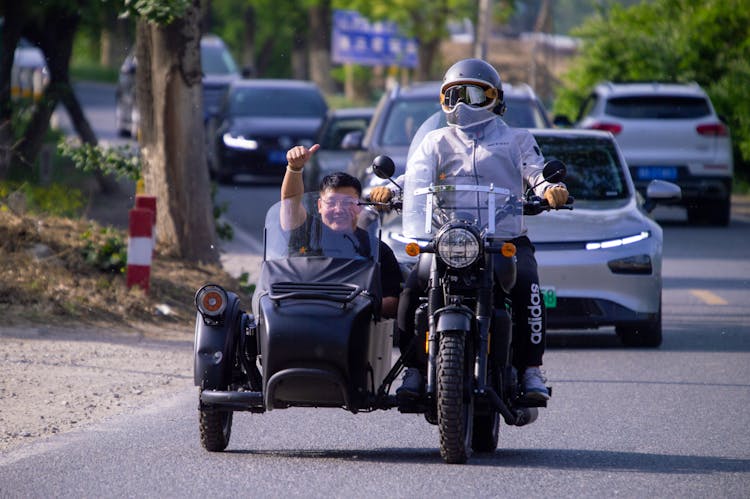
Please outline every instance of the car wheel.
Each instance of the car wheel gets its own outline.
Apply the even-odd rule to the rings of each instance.
[[[625,346],[632,347],[643,347],[656,348],[660,346],[662,342],[662,335],[661,306],[656,318],[652,320],[616,326],[615,331],[617,335]]]
[[[707,210],[709,217],[709,223],[712,225],[728,227],[730,221],[731,205],[731,198],[726,199],[714,202],[707,205]]]
[[[692,224],[706,224],[718,226],[728,226],[730,221],[731,201],[730,198],[723,200],[692,204],[687,207],[688,222]]]
[[[117,132],[119,137],[128,137],[129,131],[124,121],[123,115],[124,113],[121,104],[117,103],[115,111],[116,115],[115,118],[116,122],[116,126]]]

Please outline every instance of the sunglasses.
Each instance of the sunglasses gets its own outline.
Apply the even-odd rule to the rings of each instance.
[[[330,209],[338,207],[348,210],[356,210],[360,208],[358,199],[347,195],[338,195],[334,194],[321,199],[323,206]]]
[[[459,84],[450,87],[441,94],[441,103],[443,107],[449,110],[456,106],[458,103],[462,102],[475,107],[483,107],[498,97],[497,89],[493,87],[487,88],[473,84]]]

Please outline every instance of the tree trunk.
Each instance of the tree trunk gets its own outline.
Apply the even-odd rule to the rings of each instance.
[[[244,15],[244,21],[243,42],[241,54],[242,73],[246,77],[255,77],[258,73],[255,61],[255,39],[257,28],[256,24],[257,18],[255,10],[253,6],[249,5],[245,8]]]
[[[11,166],[13,146],[13,132],[11,124],[12,111],[11,100],[11,72],[13,64],[15,48],[21,36],[21,29],[23,24],[21,8],[14,2],[8,2],[5,7],[5,23],[0,31],[3,35],[0,39],[0,179],[6,178]]]
[[[128,19],[119,19],[116,12],[106,12],[105,26],[102,29],[100,39],[101,39],[100,62],[102,66],[110,68],[119,68],[133,43],[133,37],[131,25],[132,21]]]
[[[204,149],[202,114],[202,99],[200,49],[200,0],[193,0],[184,17],[164,27],[141,19],[137,24],[137,91],[141,122],[141,147],[143,166],[142,174],[146,192],[157,197],[157,233],[160,243],[168,254],[189,260],[217,263],[219,259],[210,193],[210,184]]]
[[[435,58],[436,55],[440,46],[440,40],[436,39],[435,40],[423,41],[420,45],[418,51],[418,64],[415,77],[415,81],[428,81],[434,79],[432,76],[432,69]]]
[[[307,80],[309,77],[308,70],[307,47],[308,49],[307,41],[304,35],[298,34],[293,37],[291,60],[292,78],[299,80]]]
[[[310,25],[309,38],[310,62],[310,72],[311,78],[321,89],[324,93],[331,94],[336,93],[336,86],[331,74],[331,56],[330,52],[331,44],[331,4],[330,0],[322,0],[319,5],[310,8]]]

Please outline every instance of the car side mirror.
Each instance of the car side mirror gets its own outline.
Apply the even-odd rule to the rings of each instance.
[[[682,196],[681,188],[677,185],[671,182],[655,179],[648,184],[646,192],[646,198],[643,206],[645,211],[649,213],[660,203],[668,203],[680,200]]]
[[[362,145],[362,141],[364,136],[364,132],[360,130],[356,130],[358,131],[353,131],[346,134],[341,141],[341,149],[346,150],[357,150],[361,149]]]

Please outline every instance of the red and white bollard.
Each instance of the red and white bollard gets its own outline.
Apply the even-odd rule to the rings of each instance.
[[[129,234],[127,254],[127,274],[126,279],[128,289],[137,284],[147,293],[149,289],[150,279],[150,270],[153,252],[153,223],[154,215],[151,210],[140,208],[134,208],[129,211]]]
[[[156,225],[156,196],[150,196],[142,194],[137,194],[135,198],[135,209],[144,209],[152,211],[152,250],[155,252],[157,234]]]

